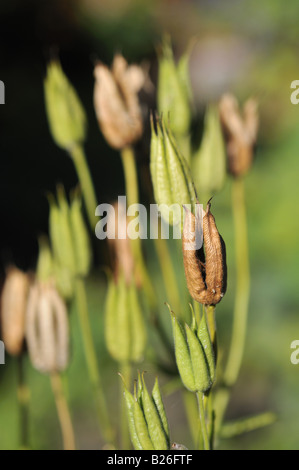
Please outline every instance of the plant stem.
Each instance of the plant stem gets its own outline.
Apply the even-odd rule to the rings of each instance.
[[[127,419],[127,412],[125,400],[123,393],[123,382],[120,383],[121,389],[121,430],[120,428],[121,434],[121,448],[124,450],[130,450],[131,446],[130,441],[128,424]],[[128,361],[124,363],[120,364],[121,375],[129,391],[130,389],[132,373],[131,365]]]
[[[91,229],[94,231],[96,223],[95,211],[97,206],[97,199],[95,194],[94,187],[89,168],[87,164],[86,156],[84,150],[83,146],[78,144],[72,148],[71,152],[71,156],[73,160],[78,176],[80,183],[88,217]]]
[[[127,203],[127,207],[131,206],[139,203],[138,181],[135,157],[132,147],[123,148],[120,153],[123,166],[125,181]],[[141,241],[139,237],[134,240],[130,240],[138,274],[141,276],[144,288],[151,306],[153,308],[157,306],[156,297],[152,284],[147,272],[142,251]]]
[[[141,277],[144,290],[148,300],[152,316],[152,320],[160,336],[163,343],[164,343],[168,350],[172,351],[172,347],[170,346],[169,341],[165,333],[159,317],[156,313],[157,305],[157,297],[154,290],[153,285],[147,271],[142,250],[141,240],[138,238],[131,241],[132,250],[138,276],[136,277]],[[123,166],[125,181],[127,203],[127,207],[139,203],[138,181],[135,157],[132,147],[123,148],[120,153]]]
[[[206,422],[205,416],[204,403],[204,394],[200,392],[196,393],[198,405],[199,419],[200,432],[202,436],[204,450],[210,450],[210,444],[209,439]],[[201,450],[200,447],[199,450]]]
[[[57,411],[62,433],[64,450],[76,450],[74,433],[70,414],[67,402],[64,393],[61,377],[58,373],[54,373],[50,375],[51,384],[55,400]]]
[[[29,429],[28,431],[29,423],[29,409],[30,393],[27,385],[26,385],[24,365],[24,356],[21,354],[17,359],[17,374],[18,378],[17,393],[19,408],[20,430],[20,445],[21,449],[29,449]]]
[[[227,362],[223,377],[224,387],[220,389],[216,397],[215,405],[216,407],[216,431],[219,432],[229,400],[231,387],[236,383],[239,373],[243,357],[245,346],[247,323],[250,289],[250,278],[249,257],[246,210],[244,187],[244,181],[241,179],[234,179],[232,187],[232,203],[235,235],[236,257],[236,277],[237,279],[234,310],[233,325],[231,344]]]
[[[161,221],[159,221],[159,238],[154,240],[155,247],[157,254],[161,270],[165,288],[168,301],[175,312],[181,311],[180,312],[182,315],[182,309],[180,299],[178,286],[172,261],[168,246],[168,244],[166,240],[160,237],[161,229]]]
[[[199,439],[201,433],[198,429],[198,410],[197,401],[194,393],[193,393],[188,390],[184,389],[182,392],[183,396],[183,400],[185,411],[190,432],[194,446],[199,445],[198,439]],[[202,445],[199,446],[202,447]],[[181,382],[180,385],[181,387]]]
[[[98,365],[97,356],[93,340],[91,327],[89,319],[87,297],[84,281],[78,277],[75,282],[75,294],[80,323],[86,361],[91,384],[92,385],[95,401],[100,427],[103,426],[103,430],[102,432],[104,437],[109,444],[113,443],[114,437],[114,433],[110,421],[106,401],[103,390],[103,388]]]
[[[216,362],[217,358],[217,332],[216,328],[215,311],[215,306],[207,306],[206,308],[205,306],[207,322],[210,336],[214,351],[215,359]]]

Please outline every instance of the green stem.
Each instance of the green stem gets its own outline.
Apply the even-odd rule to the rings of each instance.
[[[111,425],[102,383],[99,371],[97,356],[93,340],[91,327],[89,319],[87,298],[84,281],[78,277],[75,282],[75,293],[77,308],[79,316],[81,331],[83,339],[84,350],[90,379],[94,394],[98,417],[100,426],[103,426],[103,436],[109,444],[113,443],[114,437],[114,433]]]
[[[132,147],[127,147],[121,150],[121,158],[123,166],[125,181],[127,203],[127,207],[140,203],[139,202],[138,180],[135,157]],[[157,302],[155,293],[145,265],[140,238],[131,241],[132,250],[136,265],[136,269],[142,279],[143,285],[149,301],[152,308],[156,308]]]
[[[123,393],[123,384],[120,380],[121,394],[121,424],[120,428],[121,434],[121,449],[126,450],[130,450],[131,446],[130,440],[128,423],[127,416],[127,412],[125,399]],[[127,388],[130,390],[132,374],[132,370],[131,365],[128,361],[124,363],[120,364],[120,369],[122,377]]]
[[[95,212],[97,205],[97,199],[95,194],[94,187],[89,168],[87,162],[83,146],[78,144],[71,149],[71,156],[73,160],[78,176],[80,183],[85,204],[88,217],[91,228],[93,232],[97,221],[95,216]]]
[[[215,306],[208,306],[204,308],[206,309],[206,311],[207,325],[208,323],[209,332],[214,351],[215,359],[216,361],[217,359],[217,333],[215,315]]]
[[[197,401],[194,393],[192,393],[184,388],[183,392],[183,400],[185,411],[190,432],[194,446],[199,445],[198,439],[201,435],[201,430],[199,433],[198,426],[198,420],[197,413],[198,415],[197,406]],[[200,449],[202,446],[200,443]],[[180,384],[181,387],[181,381]]]
[[[18,379],[17,392],[19,408],[20,430],[20,445],[22,449],[29,449],[29,411],[30,393],[27,385],[26,385],[24,365],[24,356],[22,355],[17,358]]]
[[[250,278],[249,257],[246,210],[244,187],[244,181],[241,179],[234,179],[232,187],[232,204],[234,221],[236,256],[236,277],[237,279],[234,310],[233,325],[231,344],[227,362],[223,377],[224,387],[220,389],[216,398],[216,430],[219,432],[229,400],[231,389],[236,382],[238,377],[244,353],[247,325],[248,310],[250,291]]]
[[[155,247],[157,254],[163,279],[167,297],[167,299],[173,309],[176,313],[180,312],[181,315],[183,312],[180,299],[178,286],[172,261],[167,242],[165,239],[160,238],[159,234],[159,238],[154,240]]]
[[[70,413],[68,405],[65,396],[62,383],[61,377],[58,373],[54,373],[50,375],[52,389],[55,401],[63,439],[64,450],[76,450],[74,432]]]
[[[210,450],[210,444],[209,439],[206,422],[204,404],[204,394],[200,392],[196,393],[198,405],[199,418],[199,422],[200,432],[202,436],[204,450]],[[200,447],[199,450],[201,450]]]

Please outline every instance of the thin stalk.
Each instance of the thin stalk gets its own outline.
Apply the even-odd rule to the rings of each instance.
[[[125,181],[127,203],[127,207],[131,206],[139,203],[139,198],[138,181],[135,157],[132,147],[123,148],[120,153],[123,166]],[[156,296],[150,279],[145,265],[140,238],[131,241],[132,250],[136,265],[137,272],[141,276],[144,288],[147,294],[151,307],[155,308],[157,304],[156,300]]]
[[[161,223],[159,220],[159,235],[158,239],[154,239],[154,243],[162,275],[168,301],[171,305],[175,312],[180,311],[181,314],[183,311],[181,305],[177,280],[176,278],[171,256],[169,250],[168,244],[166,240],[160,237],[161,231]]]
[[[215,315],[215,306],[207,306],[206,308],[205,306],[206,313],[206,317],[210,336],[214,351],[215,356],[215,360],[217,360],[217,333]]]
[[[194,446],[199,445],[198,439],[201,435],[201,431],[198,431],[197,402],[195,395],[188,390],[184,389],[182,393],[183,395],[183,400],[185,411],[190,432]],[[200,448],[202,448],[202,444],[200,444]],[[181,387],[181,381],[180,384]]]
[[[89,221],[92,231],[94,231],[95,227],[97,221],[95,216],[95,212],[97,205],[97,200],[92,179],[89,168],[87,164],[87,161],[83,146],[78,144],[72,148],[70,152],[77,172],[81,187],[84,200]]]
[[[69,409],[64,393],[61,377],[58,373],[53,373],[50,377],[52,389],[55,400],[57,411],[62,433],[64,450],[76,450],[75,439],[74,432]]]
[[[75,282],[75,296],[80,323],[86,361],[90,380],[93,390],[95,401],[100,427],[103,428],[102,433],[104,438],[109,444],[113,443],[114,435],[113,429],[110,420],[102,383],[99,370],[97,356],[92,335],[91,325],[89,319],[88,307],[86,291],[84,281],[78,277]]]
[[[131,446],[129,432],[127,416],[127,412],[125,400],[123,392],[123,384],[120,380],[121,402],[121,424],[120,428],[121,436],[121,449],[126,450],[130,450]],[[129,391],[130,389],[132,375],[131,363],[127,362],[120,365],[121,375]]]
[[[206,450],[210,450],[210,445],[208,432],[206,422],[204,404],[204,394],[200,392],[196,393],[198,405],[199,419],[199,425],[203,443],[203,449]],[[199,450],[201,450],[200,447]]]
[[[244,181],[241,179],[234,179],[232,187],[232,203],[235,235],[236,257],[236,276],[237,280],[236,289],[234,311],[232,337],[227,363],[224,371],[223,378],[224,388],[220,389],[216,397],[216,416],[217,424],[216,429],[219,432],[229,400],[231,389],[236,382],[238,377],[244,353],[246,336],[248,311],[250,291],[250,275],[247,224],[246,209],[244,189]]]
[[[152,313],[152,320],[160,336],[162,341],[171,352],[172,349],[165,333],[159,317],[156,313],[157,307],[157,298],[145,264],[140,237],[134,240],[131,240],[131,244],[137,272],[141,277],[143,285]],[[125,181],[127,204],[128,207],[139,202],[138,180],[135,156],[132,147],[125,147],[120,153],[123,166]]]
[[[24,356],[21,354],[17,359],[17,372],[18,380],[17,389],[17,393],[19,409],[20,431],[20,447],[23,449],[29,449],[29,410],[30,394],[29,389],[26,383],[24,365]]]

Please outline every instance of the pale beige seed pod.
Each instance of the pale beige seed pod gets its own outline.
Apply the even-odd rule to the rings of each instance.
[[[215,305],[220,302],[226,292],[227,282],[226,252],[224,242],[217,228],[214,217],[210,211],[210,203],[208,203],[207,209],[204,213],[202,221],[203,239],[203,247],[196,250],[195,239],[196,234],[200,228],[200,220],[189,211],[186,212],[183,233],[183,254],[185,273],[188,289],[192,298],[204,305]]]
[[[107,238],[113,264],[113,272],[116,283],[120,275],[124,275],[127,286],[131,284],[134,277],[135,264],[132,250],[131,241],[128,237],[127,232],[128,222],[125,204],[117,202],[113,204],[114,211],[109,212],[107,223]]]
[[[257,101],[251,98],[245,102],[242,113],[240,110],[239,105],[235,97],[230,94],[226,94],[221,99],[219,105],[220,116],[225,135],[227,145],[228,163],[228,169],[233,176],[238,177],[246,174],[252,165],[254,150],[257,138],[259,124],[258,107]]]
[[[5,346],[7,352],[14,356],[20,355],[23,349],[23,346],[25,334],[25,316],[28,293],[30,283],[28,274],[26,274],[15,267],[10,267],[7,272],[1,299],[1,324],[2,336]]]
[[[94,105],[96,114],[100,128],[103,134],[110,146],[117,149],[121,149],[132,144],[141,137],[143,131],[142,114],[138,94],[144,83],[144,74],[141,68],[135,65],[129,66],[124,58],[118,53],[114,58],[111,70],[105,65],[99,62],[95,67],[94,72],[95,79],[94,96]]]
[[[69,328],[67,310],[65,303],[59,295],[57,291],[51,283],[46,283],[36,282],[30,289],[26,315],[26,338],[30,357],[32,364],[39,372],[51,374],[65,370],[68,365],[69,359]]]

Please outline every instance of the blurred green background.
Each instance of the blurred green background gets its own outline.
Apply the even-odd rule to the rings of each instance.
[[[97,59],[109,64],[115,52],[120,51],[132,62],[148,61],[151,78],[155,84],[157,69],[156,48],[163,32],[171,34],[176,54],[180,56],[192,36],[197,39],[190,61],[190,68],[195,104],[201,115],[207,102],[218,99],[224,91],[232,91],[242,100],[252,95],[259,99],[261,123],[256,156],[253,168],[246,180],[252,283],[247,346],[241,375],[233,395],[227,417],[236,418],[268,410],[276,412],[279,420],[271,427],[220,443],[220,449],[298,449],[299,394],[299,367],[290,363],[290,343],[299,337],[299,249],[298,245],[299,223],[299,106],[290,104],[291,82],[299,78],[298,50],[299,46],[299,30],[297,24],[299,5],[297,1],[217,0],[151,0],[13,0],[0,3],[0,79],[4,81],[6,89],[6,104],[0,107],[0,212],[1,216],[0,257],[2,276],[6,265],[11,262],[26,270],[34,268],[37,254],[37,235],[47,231],[48,206],[45,194],[62,181],[68,190],[78,183],[70,158],[56,147],[49,134],[43,99],[43,80],[47,61],[54,54],[58,54],[66,73],[77,89],[88,114],[89,128],[86,150],[99,202],[107,202],[124,193],[123,173],[118,155],[107,146],[98,128],[93,108],[93,63]],[[71,312],[73,345],[73,359],[68,372],[68,390],[79,447],[88,449],[101,447],[84,362],[75,312]],[[30,426],[32,446],[40,449],[61,447],[61,438],[48,378],[34,372],[28,362],[28,378],[31,389],[31,417]],[[228,293],[217,309],[217,318],[220,348],[224,349],[229,339],[234,292],[234,247],[230,201],[230,180],[223,191],[214,199],[213,210],[219,228],[227,246],[229,277]],[[118,400],[118,381],[116,364],[108,357],[103,340],[103,305],[106,286],[99,264],[88,282],[89,301],[94,334],[111,406]],[[15,362],[7,357],[7,364],[0,367],[0,449],[12,449],[18,446],[18,425]],[[172,430],[172,440],[188,445],[184,413],[179,396],[175,393],[165,399]],[[144,186],[148,165],[148,128],[144,140],[137,148],[142,199],[147,202]],[[158,289],[159,278],[149,242],[146,250]],[[156,372],[152,365],[144,364],[150,378]],[[155,108],[154,96],[147,96],[148,108]],[[182,262],[176,253],[178,270]],[[163,292],[159,292],[163,311]],[[165,374],[162,384],[169,380]]]

